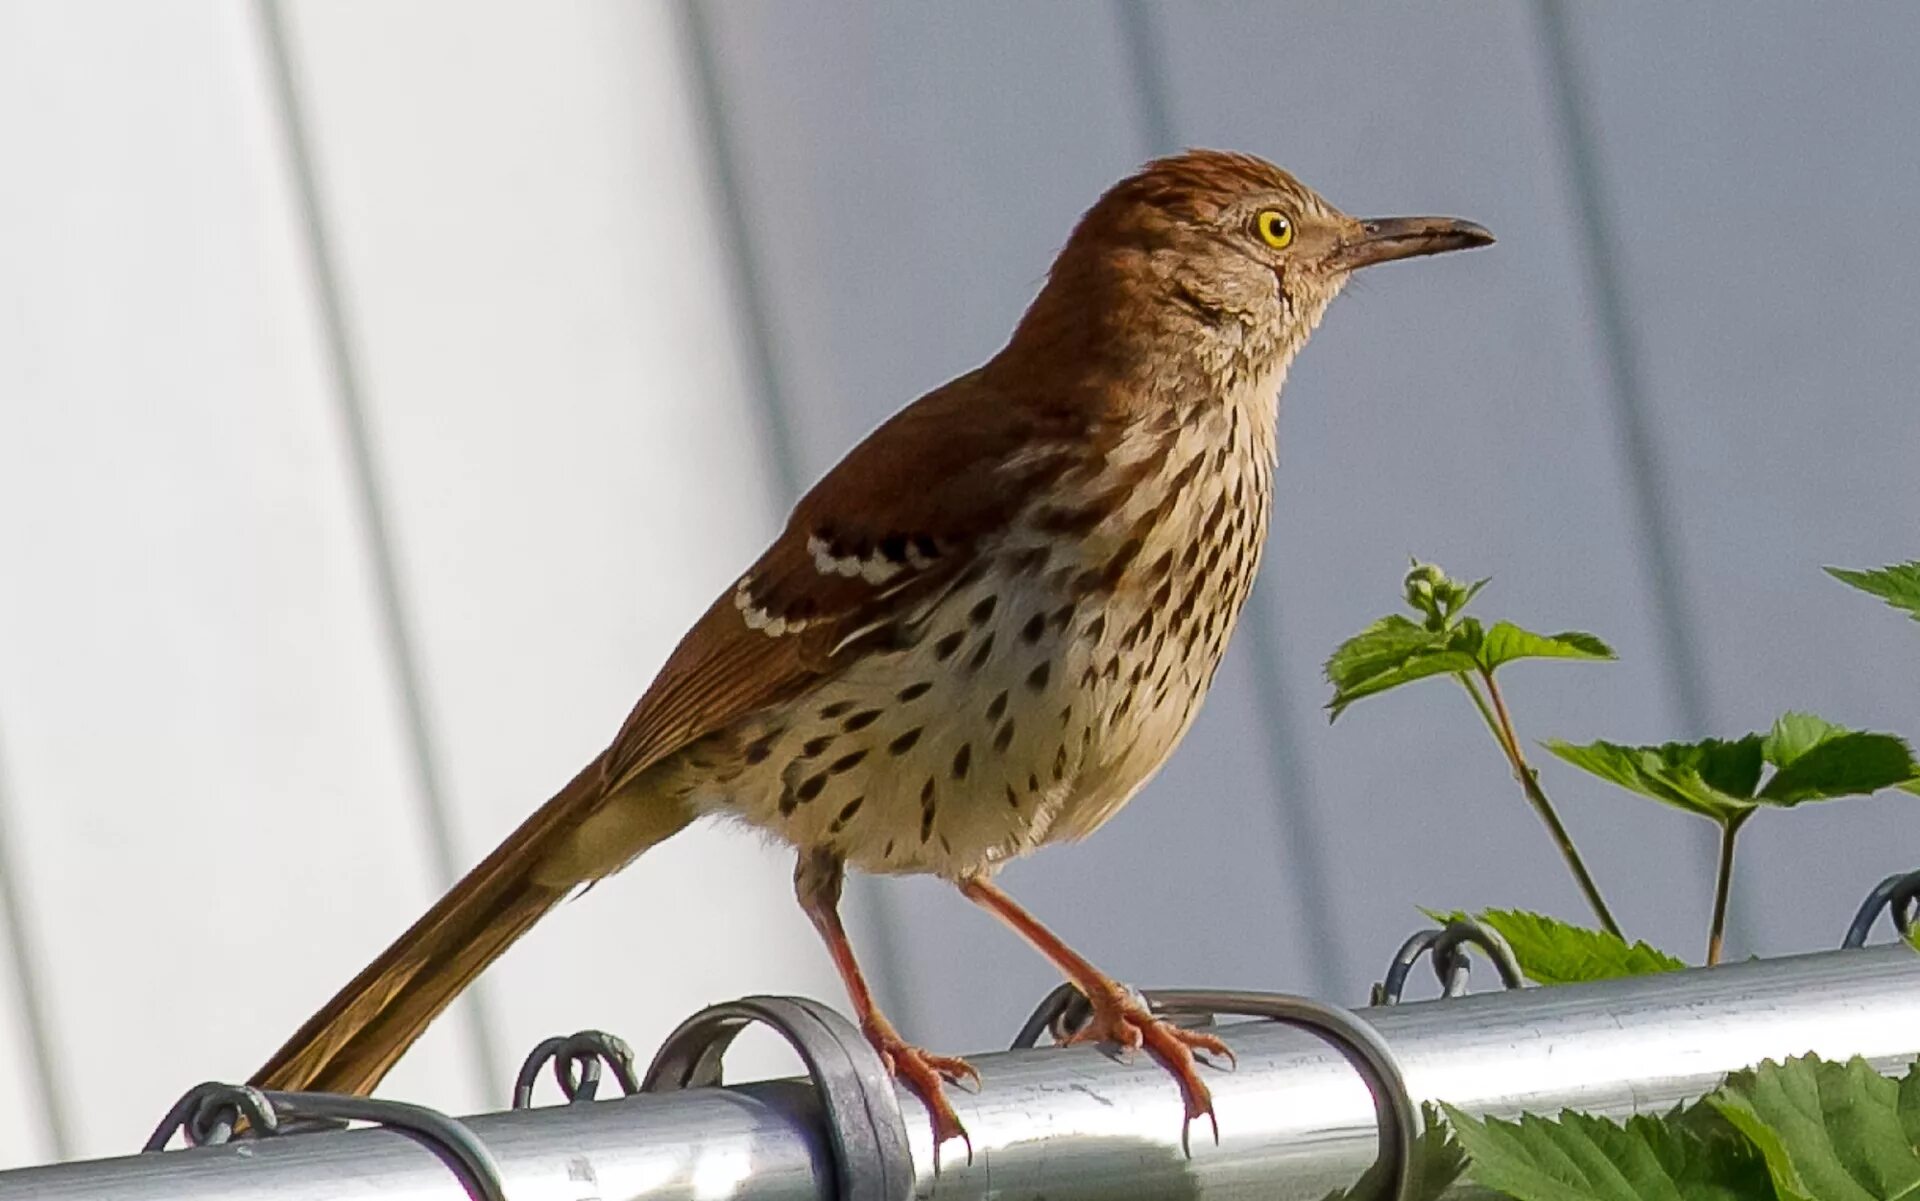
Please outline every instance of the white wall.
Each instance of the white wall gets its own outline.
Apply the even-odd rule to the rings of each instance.
[[[11,183],[1,190],[0,447],[0,700],[10,857],[60,1068],[72,1154],[131,1150],[179,1091],[205,1077],[241,1078],[442,886],[363,498],[263,26],[251,5],[0,7],[0,135]],[[359,390],[426,721],[461,868],[603,745],[682,629],[767,537],[777,516],[744,387],[707,173],[667,9],[606,4],[559,9],[454,4],[296,6],[286,25]],[[602,1024],[644,1046],[702,1003],[754,990],[827,992],[832,976],[790,900],[785,859],[751,840],[702,829],[551,918],[490,976],[484,1058],[463,1006],[395,1074],[389,1091],[462,1111],[500,1105],[481,1087],[544,1035]],[[16,1007],[0,1038],[0,1161],[20,1163],[48,1155]]]

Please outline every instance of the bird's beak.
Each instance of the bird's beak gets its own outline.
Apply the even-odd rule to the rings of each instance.
[[[1331,253],[1330,262],[1337,268],[1348,271],[1388,261],[1485,246],[1494,243],[1493,235],[1481,225],[1461,219],[1441,217],[1391,217],[1360,220],[1358,235],[1343,242]]]

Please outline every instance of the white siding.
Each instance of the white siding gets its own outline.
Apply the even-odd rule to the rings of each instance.
[[[48,1008],[79,1154],[129,1151],[180,1091],[206,1077],[243,1077],[348,967],[432,893],[350,499],[338,425],[316,350],[314,313],[247,10],[242,5],[13,6],[0,11],[0,135],[13,185],[0,190],[0,268],[10,299],[0,360],[0,553],[10,581],[0,592],[0,716],[4,714],[15,878],[37,930]],[[411,1088],[463,1076],[461,1064],[428,1051],[409,1067]]]

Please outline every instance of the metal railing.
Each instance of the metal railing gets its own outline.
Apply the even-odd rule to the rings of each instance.
[[[1458,926],[1416,936],[1397,955],[1372,1008],[1354,1013],[1274,993],[1147,992],[1161,1009],[1200,1020],[1259,1015],[1219,1026],[1239,1065],[1209,1076],[1220,1121],[1219,1144],[1202,1134],[1186,1154],[1179,1091],[1150,1059],[1123,1060],[1096,1048],[1034,1048],[1041,1034],[1078,1021],[1073,993],[1057,991],[1033,1015],[1009,1052],[975,1057],[983,1084],[953,1097],[972,1139],[971,1159],[951,1144],[936,1168],[926,1114],[912,1094],[896,1088],[857,1029],[827,1006],[796,998],[750,998],[702,1011],[671,1035],[642,1079],[620,1041],[592,1033],[542,1043],[523,1068],[512,1111],[458,1120],[400,1103],[203,1086],[182,1099],[154,1137],[217,1145],[0,1173],[0,1200],[91,1201],[112,1197],[233,1201],[242,1198],[575,1199],[837,1201],[945,1198],[1246,1197],[1320,1199],[1380,1160],[1387,1181],[1403,1180],[1417,1101],[1446,1100],[1470,1112],[1503,1116],[1574,1109],[1611,1116],[1658,1110],[1711,1091],[1729,1071],[1789,1055],[1863,1056],[1886,1069],[1920,1057],[1920,957],[1910,947],[1861,947],[1882,911],[1904,930],[1920,904],[1920,872],[1887,880],[1869,898],[1840,951],[1553,988],[1519,988],[1510,961],[1501,967],[1505,991],[1462,997],[1469,944],[1501,962],[1505,947],[1488,931]],[[736,1033],[754,1022],[773,1027],[798,1050],[808,1076],[720,1088],[724,1054]],[[1445,994],[1441,1000],[1397,1003],[1415,959],[1430,951]],[[551,1064],[571,1104],[526,1109],[536,1075]],[[609,1066],[627,1097],[594,1100]],[[258,1136],[222,1143],[242,1115]],[[383,1123],[373,1129],[329,1129],[345,1118]]]

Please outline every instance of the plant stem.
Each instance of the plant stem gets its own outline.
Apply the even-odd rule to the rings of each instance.
[[[1505,735],[1494,714],[1470,676],[1464,673],[1458,673],[1456,677],[1470,696],[1487,727],[1502,751],[1511,763],[1513,756],[1513,752],[1508,743]]]
[[[1502,695],[1492,673],[1483,669],[1479,674],[1487,689],[1484,698],[1470,675],[1461,672],[1457,676],[1508,760],[1525,796],[1547,827],[1590,907],[1606,932],[1624,939],[1621,929],[1603,899],[1595,882],[1551,802],[1539,784],[1537,773],[1526,760]]]
[[[1716,888],[1705,963],[1712,967],[1720,962],[1724,949],[1724,932],[1730,897],[1735,843],[1738,832],[1752,811],[1735,814],[1723,824]]]

